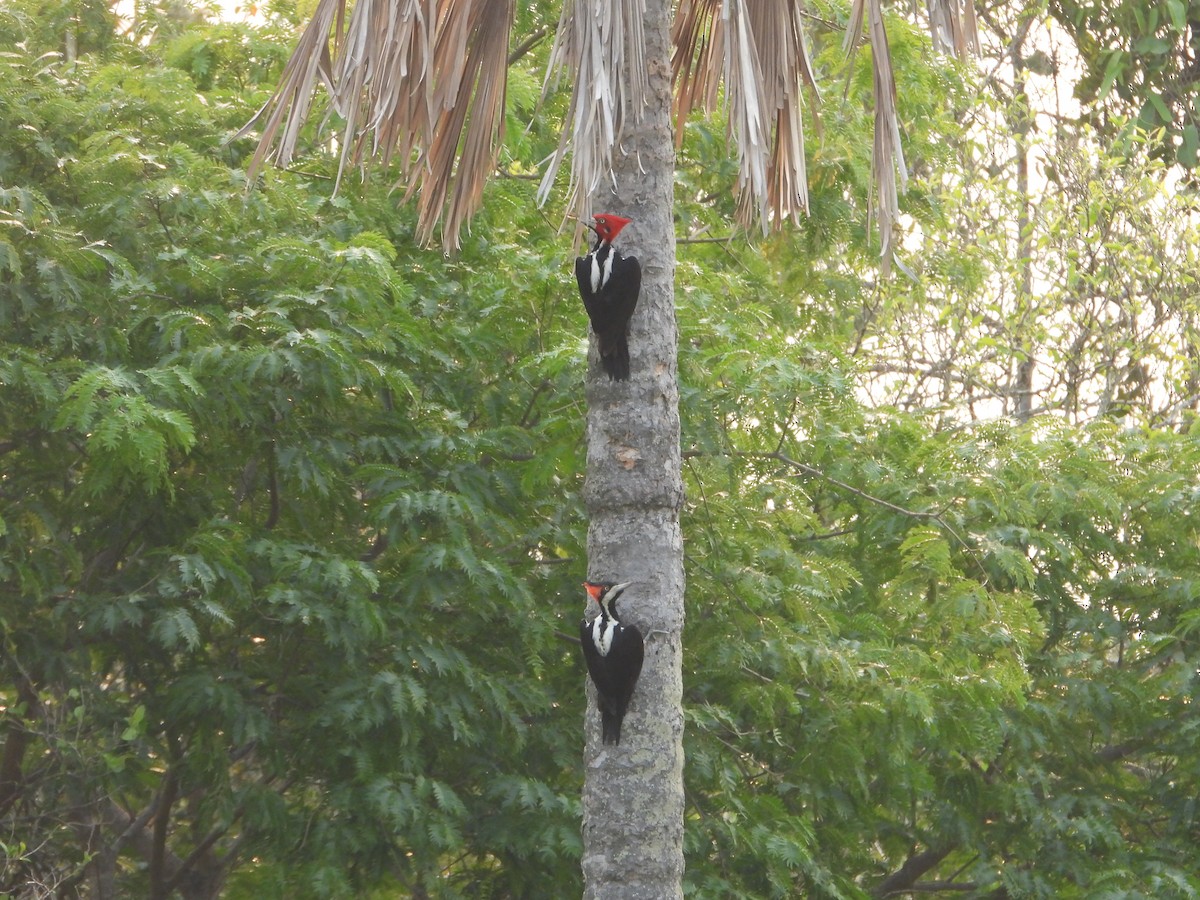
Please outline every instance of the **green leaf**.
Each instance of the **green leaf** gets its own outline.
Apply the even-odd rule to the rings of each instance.
[[[1200,165],[1200,131],[1195,123],[1188,123],[1181,132],[1181,142],[1177,152],[1177,158],[1180,164],[1186,168],[1194,168]]]
[[[134,710],[125,729],[121,735],[121,740],[126,741],[132,741],[137,739],[145,733],[145,724],[146,708],[143,704],[139,704]]]
[[[1164,124],[1170,124],[1173,120],[1173,116],[1162,97],[1156,93],[1151,93],[1148,97],[1148,101],[1155,111],[1157,115],[1157,122]]]
[[[1126,68],[1128,64],[1128,57],[1123,51],[1115,49],[1108,52],[1102,78],[1096,96],[1097,101],[1103,101],[1109,94],[1118,78],[1124,79]]]
[[[931,526],[915,526],[909,530],[900,547],[900,552],[905,557],[905,566],[918,566],[939,575],[945,576],[950,574],[950,549],[948,543],[938,528]]]
[[[1134,44],[1133,48],[1136,53],[1156,55],[1163,55],[1170,51],[1171,45],[1165,40],[1154,35],[1145,35],[1137,40]]]
[[[198,649],[201,643],[200,632],[190,614],[185,609],[166,609],[156,618],[151,627],[151,634],[156,641],[166,649]]]
[[[1187,4],[1182,0],[1166,0],[1166,6],[1173,30],[1179,35],[1183,35],[1187,33]]]

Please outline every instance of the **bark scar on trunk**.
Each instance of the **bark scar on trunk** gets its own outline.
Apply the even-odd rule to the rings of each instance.
[[[617,445],[614,455],[621,466],[627,470],[631,470],[636,467],[638,463],[642,458],[642,454],[637,448],[625,445]]]

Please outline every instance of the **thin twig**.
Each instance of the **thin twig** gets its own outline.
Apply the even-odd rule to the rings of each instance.
[[[548,390],[552,385],[550,379],[543,379],[537,386],[530,396],[528,403],[518,422],[518,427],[525,428],[529,427],[530,422],[529,418],[537,401],[544,391]]]
[[[973,548],[957,530],[945,520],[944,515],[940,512],[913,510],[872,494],[829,475],[810,465],[794,459],[781,452],[727,451],[725,455],[748,458],[776,460],[805,474],[822,480],[845,492],[869,502],[908,517],[934,522],[956,539],[969,552],[973,554]],[[714,455],[696,451],[685,451],[682,455],[685,460],[699,456]]]
[[[836,487],[870,502],[909,517],[924,519],[935,522],[955,538],[965,549],[972,550],[971,545],[947,522],[941,513],[917,510],[912,510],[871,494],[833,477],[807,464],[794,460],[780,452],[764,454],[809,475],[819,478]]]

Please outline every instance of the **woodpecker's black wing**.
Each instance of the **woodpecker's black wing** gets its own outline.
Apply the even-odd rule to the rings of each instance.
[[[611,274],[601,291],[602,299],[606,301],[610,310],[609,317],[614,322],[621,322],[627,328],[636,308],[640,293],[642,274],[640,264],[636,256],[625,257],[614,250]]]
[[[590,676],[601,698],[613,696],[613,690],[605,664],[605,660],[593,642],[591,628],[592,623],[585,618],[580,622],[580,641],[586,665]],[[601,703],[605,702],[602,698]]]
[[[601,716],[603,744],[619,744],[622,724],[643,664],[644,644],[640,631],[634,626],[615,624],[608,655],[601,655],[592,638],[592,623],[585,619],[580,624],[580,641],[587,668],[597,691],[597,703]]]
[[[590,318],[592,314],[592,308],[594,291],[591,286],[591,277],[592,261],[596,251],[592,251],[585,256],[575,258],[575,271],[580,295]]]
[[[623,718],[626,712],[642,669],[644,658],[644,643],[642,635],[636,626],[618,624],[609,652],[605,660],[618,714]]]
[[[640,295],[641,269],[637,257],[622,257],[614,251],[611,276],[600,292],[599,304],[603,310],[600,324],[596,325],[596,316],[592,318],[602,365],[609,377],[614,380],[628,380],[630,376],[630,363],[628,341],[630,323]]]
[[[623,720],[625,716],[643,664],[644,645],[641,633],[635,626],[628,626],[617,624],[608,655],[602,658],[610,690],[599,704],[602,722],[602,741],[607,744],[619,744]]]
[[[628,380],[630,373],[629,353],[627,340],[630,321],[634,313],[640,293],[641,267],[636,257],[623,257],[609,245],[604,245],[587,255],[576,259],[576,275],[581,297],[596,336],[602,365],[611,380]]]

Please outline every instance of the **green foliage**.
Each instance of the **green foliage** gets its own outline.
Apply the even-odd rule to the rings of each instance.
[[[68,34],[74,43],[74,52],[83,55],[111,50],[115,38],[116,17],[111,5],[103,0],[27,0],[6,4],[0,11],[0,44],[7,46],[20,43],[37,58],[50,53],[63,53],[67,52]]]
[[[273,172],[263,189],[248,195],[238,167],[250,145],[224,142],[251,113],[258,87],[287,49],[281,41],[227,25],[188,31],[166,45],[167,69],[147,55],[84,59],[71,70],[22,51],[5,56],[0,102],[13,126],[0,139],[0,249],[2,521],[3,731],[17,755],[19,799],[0,799],[6,834],[40,836],[4,863],[3,884],[59,885],[97,877],[86,848],[55,823],[68,807],[77,821],[120,822],[168,803],[162,871],[147,870],[149,831],[134,831],[111,863],[124,893],[144,893],[182,877],[227,880],[229,896],[353,896],[385,882],[396,890],[550,896],[578,877],[578,786],[571,735],[582,712],[577,665],[556,637],[555,597],[576,595],[577,577],[555,561],[579,556],[584,530],[578,506],[582,310],[558,303],[562,266],[544,223],[526,214],[498,242],[481,235],[457,263],[413,248],[409,223],[375,183],[329,198],[326,161],[313,160],[310,178]],[[511,215],[526,198],[497,191],[496,215]]]
[[[679,276],[689,598],[686,665],[689,891],[696,896],[875,896],[915,884],[968,896],[1195,896],[1200,878],[1184,847],[1195,829],[1189,741],[1195,683],[1193,514],[1197,456],[1186,413],[1195,363],[1187,285],[1195,276],[1187,238],[1189,198],[1159,206],[1161,168],[1096,157],[1082,133],[1059,182],[1035,213],[1039,259],[1055,277],[1040,320],[1013,307],[1011,244],[993,206],[1007,197],[1002,179],[918,188],[916,277],[875,285],[852,229],[836,232],[812,259],[805,245],[783,235],[755,251],[682,245]],[[989,366],[1009,364],[1004,341],[1032,335],[1054,354],[1044,407],[1062,414],[1018,426],[985,418]],[[1131,370],[1154,372],[1135,393],[1111,389]],[[894,398],[908,410],[862,406],[863,396]],[[1089,266],[1055,268],[1060,248]],[[904,865],[928,859],[926,867],[905,876]]]
[[[286,32],[274,33],[268,30],[232,23],[221,23],[202,30],[185,31],[167,45],[163,53],[164,62],[169,66],[181,69],[190,75],[200,90],[207,92],[224,89],[235,93],[267,84],[278,78],[287,57]]]
[[[864,896],[919,846],[944,850],[943,872],[958,873],[982,895],[1004,883],[1014,896],[1090,896],[1093,883],[1135,894],[1153,881],[1164,896],[1189,896],[1197,878],[1184,848],[1195,822],[1187,806],[1196,785],[1181,773],[1191,732],[1196,648],[1188,636],[1198,544],[1190,510],[1200,458],[1191,440],[1162,432],[1121,431],[1104,422],[1082,431],[1048,424],[939,429],[933,421],[895,415],[854,420],[852,403],[811,376],[792,386],[797,402],[770,414],[755,403],[778,385],[754,380],[691,425],[690,475],[688,698],[689,715],[690,883],[697,896]],[[784,367],[756,329],[759,373]],[[789,864],[777,854],[780,841],[797,849]],[[742,301],[740,321],[762,323]],[[757,839],[755,824],[772,823]]]
[[[1196,86],[1200,78],[1200,7],[1187,0],[1168,0],[1164,3],[1146,4],[1131,0],[1103,3],[1054,0],[1047,6],[1057,22],[1063,26],[1073,39],[1084,70],[1075,93],[1089,109],[1092,121],[1109,135],[1136,130],[1159,133],[1154,146],[1156,157],[1191,170],[1197,166],[1200,149],[1200,122],[1195,109]]]

